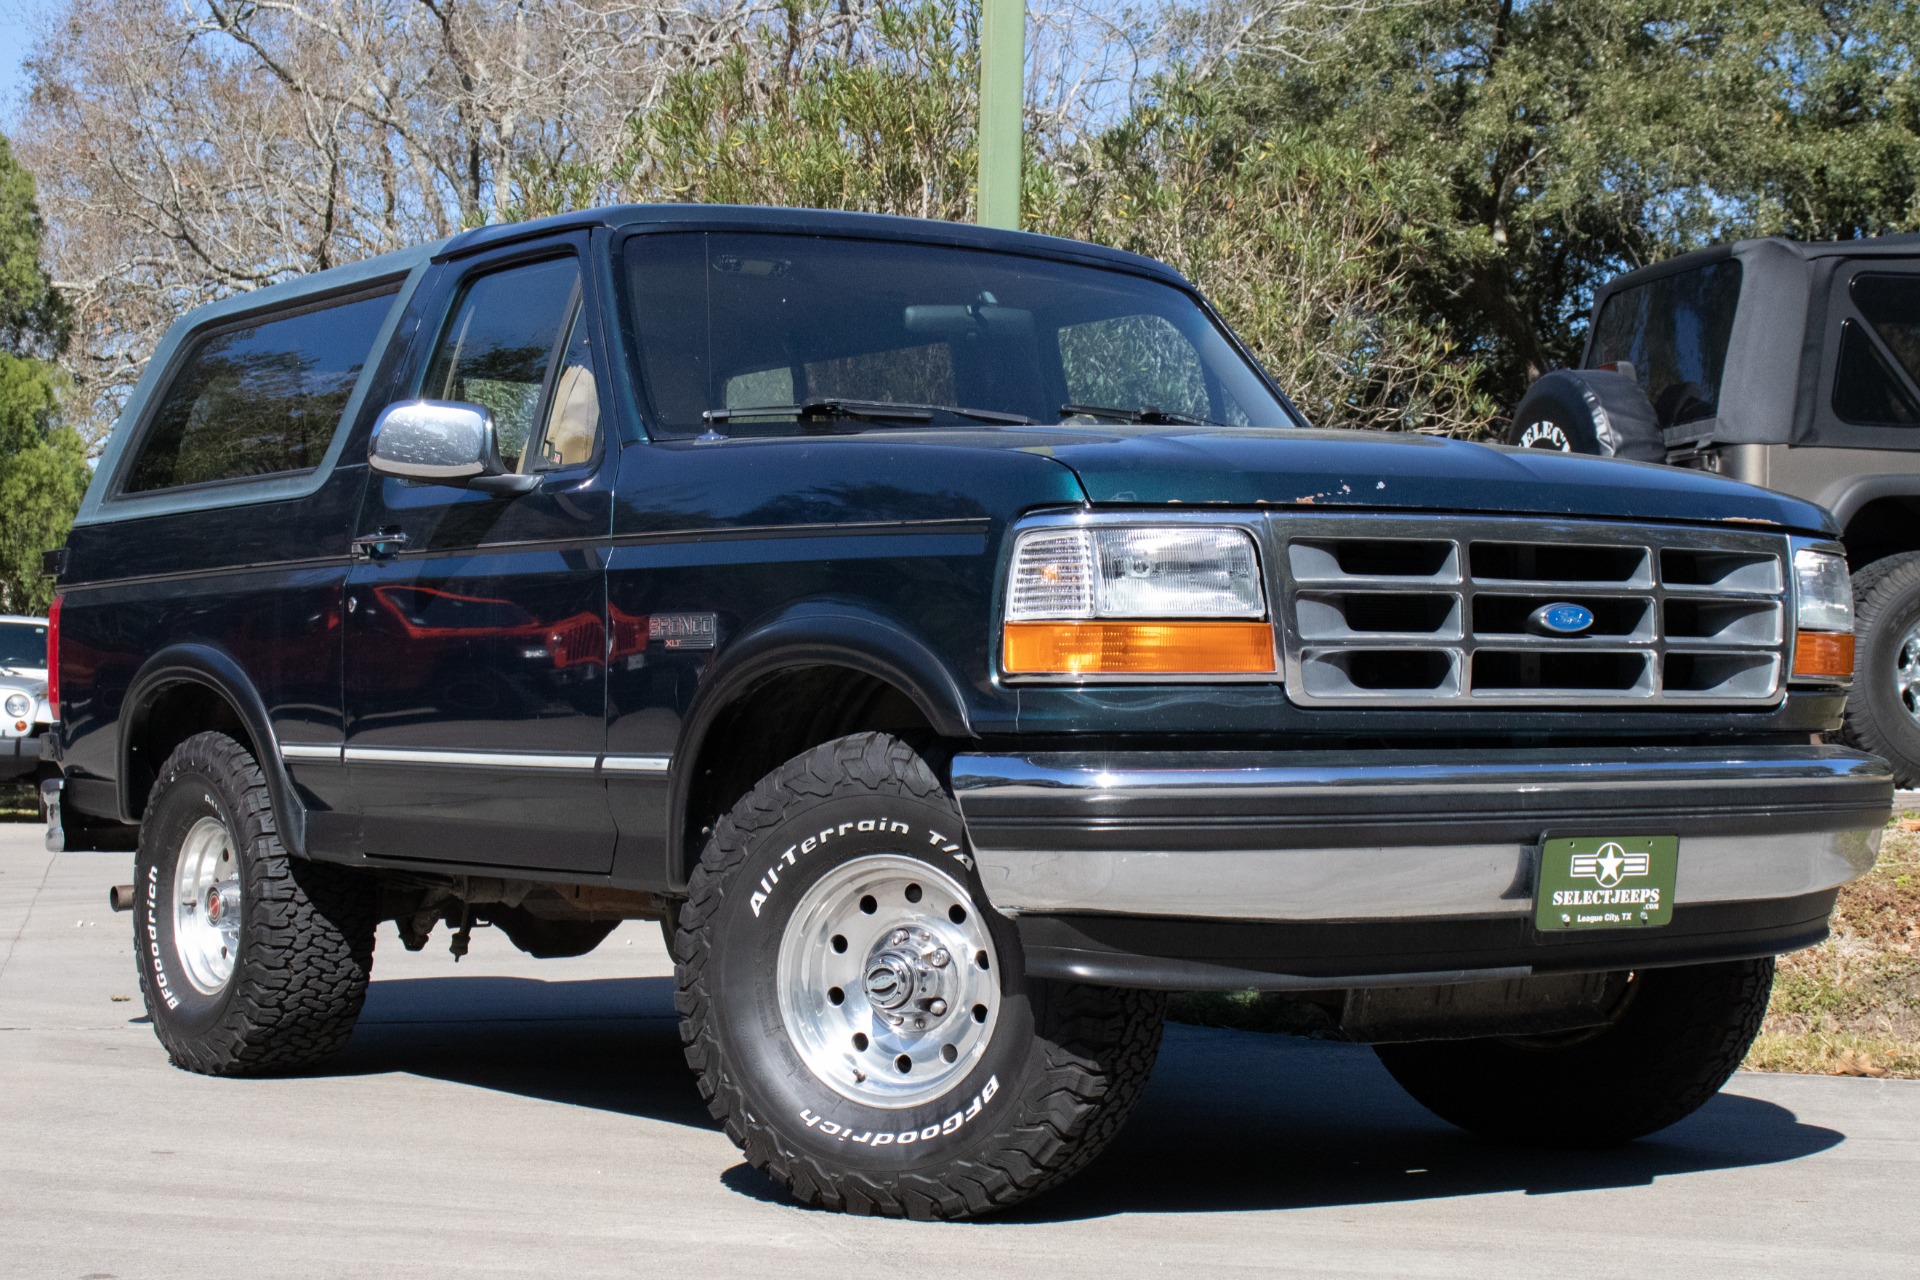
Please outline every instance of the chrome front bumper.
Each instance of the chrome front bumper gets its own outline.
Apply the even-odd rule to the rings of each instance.
[[[962,755],[953,762],[953,782],[988,897],[1002,913],[1092,912],[1271,921],[1523,915],[1531,909],[1531,853],[1545,834],[1671,833],[1682,837],[1678,905],[1795,897],[1834,888],[1870,870],[1891,805],[1891,771],[1877,758],[1836,747],[1630,748],[1611,752],[1554,750],[1457,753],[1442,761],[1413,751],[1289,756],[1273,753]]]

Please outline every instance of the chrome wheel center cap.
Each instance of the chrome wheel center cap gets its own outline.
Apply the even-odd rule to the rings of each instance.
[[[875,956],[870,962],[865,975],[864,984],[870,1002],[879,1009],[891,1011],[901,1008],[910,1002],[915,995],[917,986],[912,957],[893,951],[884,951]]]
[[[209,888],[206,895],[205,908],[207,919],[214,923],[224,923],[238,908],[238,886],[233,884],[221,884]]]

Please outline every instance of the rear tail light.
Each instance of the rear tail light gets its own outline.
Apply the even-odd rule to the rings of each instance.
[[[47,700],[51,717],[56,720],[60,718],[60,620],[64,596],[55,596],[49,609],[48,619],[47,660]]]

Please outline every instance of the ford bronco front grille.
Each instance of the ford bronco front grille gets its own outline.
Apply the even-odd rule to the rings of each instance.
[[[1536,520],[1329,516],[1273,517],[1274,581],[1290,695],[1301,704],[1430,705],[1437,702],[1554,705],[1763,702],[1779,698],[1789,635],[1784,537],[1743,531]]]

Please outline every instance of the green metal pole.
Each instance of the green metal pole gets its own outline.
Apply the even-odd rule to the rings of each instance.
[[[1025,0],[981,0],[980,115],[978,130],[978,196],[976,221],[983,225],[1017,230],[1020,224]]]

